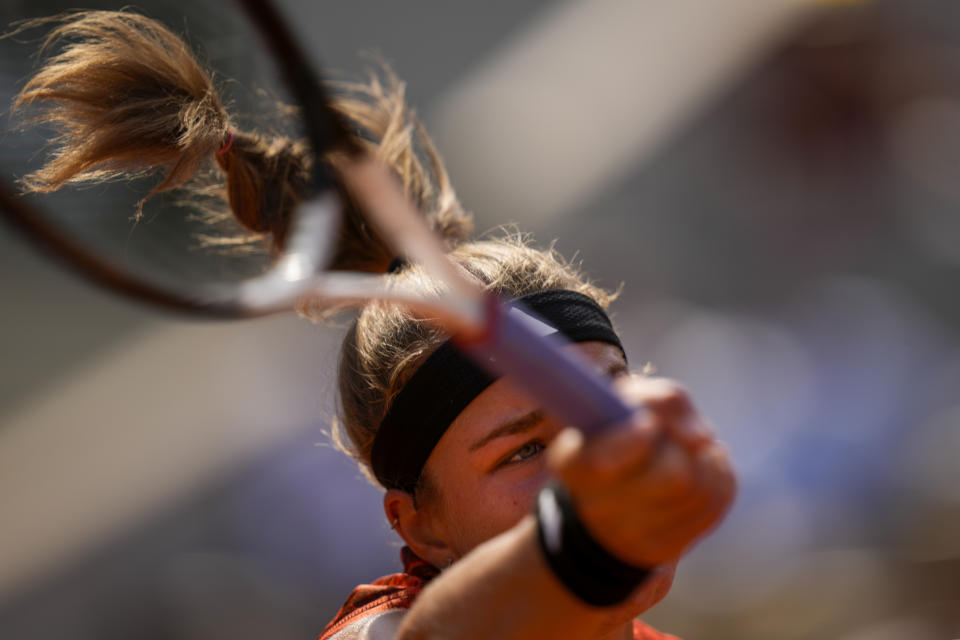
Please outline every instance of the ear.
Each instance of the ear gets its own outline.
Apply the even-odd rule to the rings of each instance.
[[[444,568],[456,557],[446,540],[439,522],[430,508],[423,504],[416,508],[412,494],[396,489],[388,489],[384,497],[384,508],[388,521],[413,552],[422,559],[439,568]]]

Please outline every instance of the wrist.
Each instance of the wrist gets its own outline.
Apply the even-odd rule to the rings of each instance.
[[[566,489],[560,483],[552,483],[543,488],[537,498],[536,508],[537,520],[537,534],[540,550],[550,570],[566,589],[584,603],[599,607],[607,607],[619,604],[626,600],[653,572],[651,568],[633,566],[615,557],[594,539],[578,517],[572,501]]]

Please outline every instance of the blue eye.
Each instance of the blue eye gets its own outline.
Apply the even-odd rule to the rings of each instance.
[[[505,461],[505,464],[519,463],[534,457],[544,450],[544,445],[537,441],[532,441],[525,444],[513,453],[511,457]]]

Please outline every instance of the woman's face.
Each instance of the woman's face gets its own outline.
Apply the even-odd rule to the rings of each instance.
[[[502,377],[481,393],[460,413],[440,440],[424,466],[430,488],[419,502],[419,508],[427,511],[435,533],[447,543],[455,558],[461,557],[479,544],[509,529],[531,512],[536,494],[548,479],[543,455],[546,447],[565,425],[543,412],[538,406]],[[586,342],[568,347],[580,351],[604,375],[611,377],[627,374],[627,367],[618,347],[599,342]]]

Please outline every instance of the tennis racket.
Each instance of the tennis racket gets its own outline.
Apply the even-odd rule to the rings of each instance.
[[[163,244],[151,246],[151,269],[137,267],[137,249],[127,241],[120,251],[108,251],[91,230],[118,224],[101,216],[88,197],[84,230],[76,226],[76,202],[20,196],[12,185],[17,174],[7,167],[0,183],[0,206],[6,219],[75,272],[122,295],[172,310],[212,317],[248,317],[290,310],[305,294],[337,304],[362,304],[374,298],[402,304],[452,335],[456,345],[491,372],[508,377],[558,417],[588,433],[595,433],[628,417],[632,412],[599,376],[555,335],[544,336],[529,312],[486,293],[446,256],[443,248],[384,165],[363,151],[332,108],[320,77],[274,4],[266,0],[237,0],[250,23],[268,49],[290,95],[299,105],[303,129],[316,156],[333,149],[348,156],[333,176],[316,162],[308,194],[296,212],[284,251],[271,263],[258,263],[219,279],[199,279],[174,273],[165,278],[156,277],[155,263],[183,264],[180,250]],[[420,264],[444,285],[445,294],[431,297],[373,274],[327,271],[342,208],[334,187],[339,182],[359,204],[379,234],[407,260]],[[159,212],[147,213],[148,220],[161,220]],[[184,234],[180,228],[172,230],[170,237]]]

